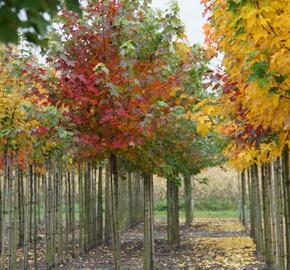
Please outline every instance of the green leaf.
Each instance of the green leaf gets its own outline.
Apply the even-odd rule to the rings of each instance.
[[[258,81],[258,82],[262,88],[263,87],[266,86],[268,82],[267,78],[267,74],[268,66],[267,62],[263,61],[259,62],[257,62],[252,65],[251,67],[251,71],[252,71],[249,77],[249,81]]]
[[[73,11],[79,14],[80,15],[81,15],[81,11],[79,1],[77,0],[65,0],[65,4],[67,8],[68,9]]]
[[[162,101],[157,101],[156,104],[158,107],[164,108],[168,108],[169,106],[166,102]]]
[[[17,30],[21,22],[20,21],[16,14],[9,9],[9,8],[4,5],[0,9],[0,41],[7,42],[17,43],[18,41],[18,37]]]
[[[109,75],[109,70],[104,63],[98,63],[94,68],[93,70],[96,72],[100,71],[106,73],[104,74]]]
[[[0,131],[0,137],[7,137],[11,132],[11,130],[9,129],[4,129]]]
[[[278,90],[280,90],[276,87],[272,87],[269,89],[269,93],[272,94],[278,94]]]
[[[274,76],[275,81],[278,83],[282,83],[287,79],[288,75],[289,74],[286,74],[282,75]]]

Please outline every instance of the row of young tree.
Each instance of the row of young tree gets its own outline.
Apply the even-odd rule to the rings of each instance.
[[[287,233],[289,230],[289,151],[285,146],[282,156],[275,161],[270,163],[265,163],[260,166],[255,164],[241,173],[242,208],[241,215],[241,221],[246,227],[248,224],[248,214],[247,209],[249,209],[250,230],[250,234],[256,244],[258,256],[267,263],[269,269],[289,269],[290,263],[290,259],[289,234]]]
[[[243,212],[242,219],[245,224],[247,217],[246,213],[247,205],[246,190],[248,190],[248,203],[250,207],[250,227],[251,235],[255,241],[259,255],[267,262],[267,269],[290,269],[289,210],[290,212],[289,197],[290,180],[289,175],[289,143],[290,96],[289,87],[290,83],[289,70],[289,33],[288,29],[289,19],[288,15],[290,7],[288,1],[241,1],[203,0],[208,20],[204,28],[208,45],[213,54],[223,53],[223,69],[218,71],[215,77],[219,80],[217,87],[223,89],[218,100],[220,104],[215,107],[222,119],[217,128],[222,134],[228,138],[229,143],[224,151],[231,165],[241,172],[242,206]]]
[[[81,255],[100,244],[111,243],[112,237],[111,192],[112,194],[110,168],[109,164],[99,164],[89,161],[70,165],[66,158],[58,156],[45,161],[45,172],[39,172],[36,165],[27,163],[27,168],[21,169],[16,162],[12,165],[10,157],[6,157],[5,166],[6,170],[1,187],[1,232],[1,254],[2,270],[6,266],[10,269],[28,269],[32,268],[37,269],[46,264],[48,270],[66,262],[69,258]],[[139,223],[143,220],[143,182],[139,173],[122,173],[122,180],[119,181],[118,194],[119,201],[118,206],[119,215],[117,229],[122,231]],[[23,261],[18,259],[19,248],[23,254]],[[43,251],[45,255],[45,262],[40,260]]]
[[[201,47],[188,45],[175,0],[165,12],[152,10],[146,1],[89,1],[83,5],[81,15],[64,9],[60,12],[47,36],[48,44],[46,55],[46,64],[42,65],[30,56],[29,49],[18,49],[10,45],[0,46],[0,96],[1,106],[0,110],[1,192],[1,267],[10,269],[39,267],[39,256],[41,244],[47,269],[51,269],[64,262],[71,256],[83,253],[106,241],[112,244],[114,268],[121,269],[121,231],[144,221],[144,269],[154,269],[153,173],[168,179],[168,242],[173,248],[179,241],[178,187],[183,175],[185,184],[186,223],[190,224],[192,219],[190,178],[203,168],[221,163],[225,158],[220,154],[225,142],[210,128],[216,117],[207,116],[208,102],[213,94],[204,90],[211,72],[208,68],[208,55]],[[23,261],[16,260],[19,253],[23,255]],[[33,265],[29,258],[32,250]]]

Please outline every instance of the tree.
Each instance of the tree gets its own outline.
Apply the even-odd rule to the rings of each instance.
[[[141,147],[144,142],[152,137],[158,125],[158,118],[153,117],[155,111],[168,112],[161,105],[171,98],[170,93],[176,87],[178,74],[183,71],[183,63],[175,54],[175,45],[178,40],[183,38],[183,28],[177,15],[178,9],[176,5],[172,4],[172,10],[164,16],[149,9],[144,10],[142,5],[137,2],[132,3],[120,1],[105,1],[90,3],[83,11],[83,18],[72,12],[64,10],[59,20],[63,22],[63,28],[58,37],[52,36],[50,41],[51,47],[49,60],[59,75],[55,83],[50,83],[50,102],[56,106],[63,109],[65,127],[74,133],[78,149],[79,156],[85,159],[109,157],[111,166],[111,200],[113,223],[112,230],[116,270],[120,268],[120,249],[118,215],[118,190],[119,186],[118,165],[118,156],[134,157],[137,149]]]
[[[46,43],[43,37],[47,30],[47,28],[51,21],[51,17],[53,17],[57,12],[62,2],[58,0],[40,0],[36,2],[16,0],[17,1],[11,1],[5,0],[1,1],[0,12],[0,22],[1,26],[0,33],[0,41],[8,43],[6,42],[18,43],[20,33],[24,34],[27,40],[37,45],[43,46]],[[79,0],[64,0],[65,4],[68,9],[78,12],[80,12],[79,4]]]

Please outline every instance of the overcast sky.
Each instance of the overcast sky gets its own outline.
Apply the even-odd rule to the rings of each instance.
[[[186,27],[187,33],[191,44],[196,43],[203,43],[204,39],[203,31],[202,27],[205,21],[205,20],[202,16],[203,8],[201,4],[200,5],[200,0],[179,0],[179,5],[181,10],[180,13],[182,19]],[[155,7],[163,9],[167,7],[168,0],[152,0],[152,4],[154,8]]]

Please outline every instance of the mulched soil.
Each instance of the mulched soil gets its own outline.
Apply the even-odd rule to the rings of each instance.
[[[243,252],[250,254],[253,263],[246,260],[245,265],[240,264],[239,266],[231,267],[228,261],[234,258],[223,249],[209,246],[203,243],[203,238],[210,239],[222,239],[231,238],[244,239],[251,243],[246,230],[240,230],[238,221],[227,219],[198,219],[192,226],[188,227],[181,225],[181,240],[178,246],[171,248],[167,245],[166,238],[166,224],[162,220],[155,222],[155,261],[156,269],[165,270],[173,270],[177,269],[190,270],[202,270],[211,269],[220,270],[224,269],[233,270],[241,269],[250,270],[259,270],[266,269],[263,263],[258,261],[253,252],[245,249],[252,247],[244,247],[241,249],[239,245],[233,247],[234,252],[239,252],[243,257]],[[143,265],[142,259],[143,245],[143,224],[138,225],[122,234],[122,266],[124,270],[135,270],[142,269]],[[102,245],[86,254],[70,260],[56,269],[72,270],[77,269],[87,270],[94,269],[113,269],[112,262],[112,251],[110,246]],[[210,262],[209,266],[204,262]]]

